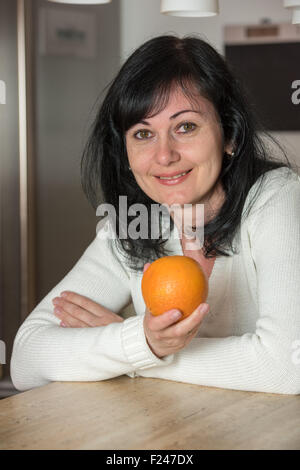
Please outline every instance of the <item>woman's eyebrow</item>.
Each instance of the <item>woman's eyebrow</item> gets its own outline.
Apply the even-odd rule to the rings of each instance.
[[[181,114],[188,112],[192,112],[197,113],[201,115],[203,114],[202,112],[198,110],[187,109],[178,112],[171,116],[170,116],[169,120],[174,119]],[[137,123],[137,124],[150,125],[150,123],[146,121],[142,120]]]
[[[176,113],[170,117],[170,119],[174,119],[175,118],[179,115],[183,113],[190,112],[198,113],[198,114],[202,115],[203,113],[199,110],[185,109],[187,110],[183,110]]]

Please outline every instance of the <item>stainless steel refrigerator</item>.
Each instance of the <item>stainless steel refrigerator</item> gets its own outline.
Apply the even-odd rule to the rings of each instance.
[[[0,346],[6,345],[5,364],[0,365],[0,398],[16,393],[10,379],[10,359],[14,338],[20,325],[37,304],[64,276],[73,266],[96,234],[97,217],[83,194],[80,181],[80,163],[81,153],[93,118],[102,99],[105,86],[110,82],[120,65],[119,2],[113,2],[105,6],[80,6],[50,3],[45,0],[0,0]],[[84,54],[71,48],[63,51],[47,42],[46,22],[53,28],[62,23],[61,17],[72,19],[76,28],[84,28],[91,41]]]

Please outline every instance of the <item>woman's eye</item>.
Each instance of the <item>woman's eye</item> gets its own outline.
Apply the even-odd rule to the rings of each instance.
[[[140,140],[147,139],[150,137],[151,132],[148,130],[140,130],[134,134],[134,138],[135,137]]]
[[[183,133],[187,133],[193,131],[196,127],[196,125],[191,122],[186,122],[182,124],[181,124],[179,128],[179,131]]]

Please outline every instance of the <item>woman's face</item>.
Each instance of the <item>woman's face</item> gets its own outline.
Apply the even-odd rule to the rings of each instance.
[[[139,186],[150,198],[161,204],[190,204],[212,202],[215,194],[220,194],[220,187],[218,180],[221,169],[224,151],[230,151],[224,146],[222,131],[213,106],[209,101],[199,95],[193,104],[187,99],[180,89],[175,89],[170,95],[169,103],[161,112],[134,125],[126,133],[126,145],[130,167]],[[172,177],[186,172],[190,172],[183,176],[170,179],[162,179],[162,177]]]

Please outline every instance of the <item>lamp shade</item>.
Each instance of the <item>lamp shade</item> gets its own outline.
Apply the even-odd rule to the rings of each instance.
[[[284,7],[290,9],[292,9],[292,24],[300,24],[300,0],[284,0]]]
[[[300,7],[298,8],[294,8],[293,11],[292,20],[292,24],[300,24]]]
[[[95,4],[106,4],[111,2],[111,0],[47,0],[55,3],[74,4],[90,5]]]
[[[284,7],[286,8],[290,8],[299,7],[300,9],[300,0],[284,0]]]
[[[205,17],[214,16],[219,13],[219,0],[161,0],[161,13],[170,15],[174,16],[189,17]]]

